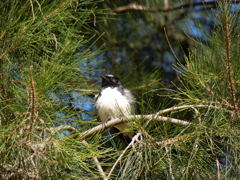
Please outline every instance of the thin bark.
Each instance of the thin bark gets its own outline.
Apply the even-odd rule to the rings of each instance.
[[[192,123],[182,120],[178,120],[180,119],[172,118],[163,116],[159,116],[156,112],[156,114],[144,115],[134,115],[130,116],[130,118],[139,119],[155,120],[163,122],[170,122],[174,124],[182,125],[184,126],[189,125]]]
[[[83,138],[81,139],[86,139],[91,136],[99,132],[114,126],[120,123],[124,122],[124,120],[122,119],[113,119],[97,126],[93,127],[93,128],[79,134],[81,135],[78,135]]]
[[[93,128],[86,131],[80,134],[79,136],[83,138],[81,139],[86,139],[91,136],[99,132],[114,126],[120,123],[126,122],[126,120],[117,118],[113,119],[97,126],[93,127]],[[156,116],[156,114],[152,114],[154,115],[135,115],[127,116],[124,118],[129,119],[145,119],[152,120],[154,119],[158,121],[165,122],[169,122],[180,125],[184,125],[184,126],[192,124],[189,122],[173,118],[166,117],[162,116]]]
[[[166,8],[151,8],[141,5],[134,3],[133,3],[123,6],[113,9],[113,12],[120,13],[122,13],[130,11],[137,11],[154,12],[168,12],[183,9],[198,7],[203,7],[204,9],[211,8],[215,8],[218,6],[219,2],[220,1],[203,1],[201,2],[194,2],[181,4],[179,5]],[[240,0],[229,0],[228,3],[231,4],[239,4],[240,2]]]
[[[236,116],[237,114],[238,116],[238,111],[239,109],[236,97],[236,87],[234,78],[234,74],[232,64],[232,49],[231,44],[232,46],[231,39],[231,32],[232,34],[231,28],[231,24],[229,15],[228,10],[228,8],[226,4],[223,4],[225,13],[224,16],[224,21],[223,28],[224,32],[225,50],[225,63],[227,74],[226,72],[228,82],[228,86],[231,99],[231,102],[233,106],[233,110]],[[231,123],[231,119],[229,119],[230,121],[230,125]]]
[[[217,106],[209,105],[200,104],[198,105],[185,105],[173,107],[159,111],[160,112],[156,113],[158,115],[167,114],[167,113],[180,111],[188,109],[199,108],[218,108]]]
[[[163,141],[155,142],[154,145],[157,146],[163,146],[176,144],[176,143],[184,141],[189,138],[194,136],[195,134],[196,136],[196,133],[192,133],[190,134],[181,136],[174,138],[168,139]]]
[[[156,120],[162,122],[168,122],[179,125],[187,126],[193,124],[190,122],[174,118],[167,117],[163,116],[160,116],[160,115],[176,111],[179,111],[192,108],[212,108],[219,109],[219,107],[212,105],[206,105],[202,104],[198,105],[186,105],[174,107],[162,110],[154,114],[144,115],[134,115],[126,116],[124,120],[119,118],[113,119],[97,126],[93,127],[93,128],[79,134],[81,138],[85,139],[99,132],[109,128],[126,121],[125,119],[143,119],[149,120]]]
[[[132,140],[124,150],[118,158],[112,167],[108,175],[108,178],[110,178],[113,171],[116,167],[118,163],[119,163],[123,156],[130,147],[134,145],[133,144],[137,141],[139,140],[137,139],[143,135],[141,133],[137,133],[132,139]]]
[[[92,158],[96,165],[100,175],[101,175],[102,179],[104,180],[108,180],[108,178],[102,168],[98,159],[96,158],[98,157],[94,157]],[[88,144],[84,139],[83,142],[85,145],[89,145]]]

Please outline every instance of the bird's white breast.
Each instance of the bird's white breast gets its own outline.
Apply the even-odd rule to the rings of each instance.
[[[109,87],[107,88],[106,88],[101,91],[101,95],[98,98],[96,102],[96,108],[98,112],[100,118],[103,122],[107,121],[111,118],[114,118],[119,117],[123,115],[127,115],[131,114],[131,103],[132,99],[130,99],[126,96],[122,95],[122,94],[117,88],[113,88]]]

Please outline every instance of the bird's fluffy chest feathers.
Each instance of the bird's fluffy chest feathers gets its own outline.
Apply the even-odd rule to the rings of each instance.
[[[117,88],[113,88],[109,87],[102,90],[101,93],[96,102],[96,107],[98,111],[100,119],[104,122],[109,120],[110,118],[114,118],[124,116],[122,115],[127,115],[131,114],[131,100],[126,97],[128,96],[123,95]]]

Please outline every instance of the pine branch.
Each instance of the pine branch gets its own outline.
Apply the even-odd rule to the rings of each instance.
[[[153,143],[155,146],[163,146],[177,144],[175,143],[181,142],[189,138],[194,136],[195,135],[197,134],[195,133],[190,133],[192,134],[184,135],[179,137],[168,139],[166,140]]]
[[[97,126],[93,127],[93,128],[81,133],[78,136],[82,137],[82,139],[86,139],[91,136],[99,132],[114,126],[120,123],[124,122],[124,120],[122,119],[113,119]]]
[[[156,120],[162,122],[168,122],[179,125],[188,126],[186,125],[191,125],[192,123],[182,120],[179,119],[162,116],[159,115],[167,113],[177,111],[194,108],[208,108],[219,109],[219,107],[211,105],[207,105],[201,104],[203,105],[186,105],[175,107],[170,108],[163,110],[160,111],[154,114],[144,115],[131,115],[123,117],[126,118],[124,119],[116,118],[94,127],[93,128],[79,134],[81,135],[78,135],[84,139],[86,139],[94,134],[114,126],[118,124],[122,123],[126,121],[126,119],[144,119],[149,120],[147,123],[147,124],[152,120]]]
[[[6,95],[6,91],[7,93],[5,86],[5,82],[4,84],[5,81],[4,76],[4,72],[3,74],[4,70],[3,67],[4,69],[4,62],[0,62],[0,92],[2,97],[5,97]]]
[[[170,158],[169,151],[168,147],[165,146],[166,154],[167,152],[167,157],[169,165],[169,172],[172,180],[176,179],[175,178],[173,174],[172,165],[172,159]]]
[[[91,136],[97,133],[114,126],[121,123],[126,122],[126,119],[142,119],[142,118],[150,120],[155,120],[163,122],[169,122],[180,125],[190,125],[191,123],[189,122],[173,118],[161,116],[159,116],[157,112],[156,114],[144,115],[130,115],[125,117],[125,119],[122,119],[118,118],[112,119],[106,122],[96,126],[79,134],[78,137],[79,135],[82,139],[86,139]],[[68,130],[73,131],[73,132],[77,130],[73,127],[68,125],[69,126],[65,126],[63,125],[55,128],[51,128],[50,130],[52,135],[53,135],[61,131]],[[166,110],[166,111],[163,110],[162,112],[170,112],[170,109],[171,108],[167,109]],[[182,108],[188,108],[182,106]],[[188,106],[192,108],[194,106]],[[204,106],[200,106],[198,107],[202,107]],[[173,109],[175,108],[171,109],[171,110],[175,110]],[[178,109],[179,108],[177,108],[174,109]]]
[[[119,162],[122,158],[123,156],[129,148],[133,146],[135,142],[139,141],[139,137],[141,142],[142,136],[142,134],[141,133],[137,133],[132,139],[132,140],[124,150],[118,158],[112,167],[108,175],[108,178],[110,178],[113,171],[116,167]]]
[[[6,30],[5,30],[1,32],[0,35],[0,41],[3,41],[4,39],[5,33],[6,35]]]
[[[94,89],[78,89],[74,88],[76,89],[71,89],[71,87],[70,87],[66,89],[71,90],[72,90],[83,93],[90,94],[98,93],[99,91],[100,90]],[[154,85],[157,83],[158,83],[158,81],[152,80],[148,83],[144,84],[143,85],[132,88],[130,89],[133,90],[137,90],[142,89],[153,86]]]
[[[35,86],[35,82],[33,78],[33,75],[32,70],[33,72],[33,66],[30,66],[29,71],[30,76],[29,79],[29,93],[28,91],[29,99],[29,103],[31,106],[31,110],[30,114],[31,118],[31,123],[35,123],[35,121],[36,117],[35,117],[37,113],[36,100]]]
[[[99,172],[99,173],[103,179],[104,180],[108,180],[108,178],[102,168],[98,159],[96,158],[98,157],[93,157],[93,160],[95,163]],[[84,139],[83,142],[85,145],[89,145],[88,144]]]
[[[33,4],[32,0],[30,0],[31,7],[33,19],[34,22],[36,18],[35,15]]]
[[[188,109],[199,108],[219,108],[219,107],[211,105],[208,105],[201,104],[197,105],[185,105],[173,107],[159,111],[159,112],[155,114],[159,115],[166,114],[172,112],[180,111]]]
[[[1,54],[0,55],[0,60],[2,60],[5,55],[9,54],[17,49],[18,45],[20,44],[21,40],[19,40],[14,44],[13,44],[8,48]]]
[[[15,41],[13,41],[12,45],[8,48],[1,54],[0,55],[0,60],[2,60],[4,56],[5,56],[13,52],[17,49],[21,42],[22,42],[24,33],[28,30],[29,26],[25,26],[19,30],[19,35],[20,37]],[[3,38],[5,34],[5,31],[1,36],[1,38]]]
[[[68,130],[73,132],[77,130],[73,127],[69,125],[63,125],[53,128],[50,129],[51,135],[54,135],[59,132],[63,131]]]
[[[211,8],[215,8],[218,6],[219,2],[220,1],[203,1],[201,2],[196,2],[181,4],[176,6],[165,8],[151,8],[141,5],[134,3],[133,3],[123,6],[113,9],[113,12],[120,13],[122,13],[130,11],[136,11],[153,12],[169,12],[182,9],[192,8],[197,7],[199,6],[205,8],[203,9]],[[239,4],[240,2],[240,0],[228,0],[230,1],[226,1],[230,4]]]
[[[168,0],[164,0],[164,9],[168,9],[169,5],[169,1]]]
[[[44,18],[45,20],[46,21],[57,14],[58,13],[65,8],[71,3],[75,0],[67,0],[64,2],[51,12]]]
[[[126,120],[124,119],[114,118],[116,119],[111,119],[111,120],[97,126],[80,134],[79,136],[83,138],[81,139],[85,139],[99,132],[114,126],[121,123],[126,122]],[[135,115],[127,116],[124,118],[129,119],[143,119],[154,120],[152,119],[162,122],[169,122],[180,125],[189,125],[192,123],[185,121],[173,118],[165,117],[161,116],[157,116],[154,114],[152,115]]]
[[[130,119],[132,118],[135,119],[141,119],[152,120],[156,120],[162,122],[170,122],[174,124],[186,126],[186,125],[190,125],[191,123],[186,121],[174,118],[167,117],[163,116],[159,116],[156,112],[156,114],[142,115],[134,115],[130,116],[129,120]]]
[[[218,159],[216,159],[217,173],[217,180],[221,180],[222,178],[221,177],[220,164]]]
[[[51,136],[62,131],[67,130],[74,132],[78,131],[73,127],[68,125],[65,126],[63,125],[61,126],[59,126],[55,128],[51,128],[50,130],[51,134]],[[100,164],[99,160],[95,156],[93,157],[92,158],[96,165],[99,172],[99,173],[104,180],[108,180],[108,179]],[[38,149],[39,151],[40,147],[42,150],[44,147],[50,139],[51,138],[47,138],[44,142],[39,144],[35,144],[31,146],[34,150]],[[83,139],[83,144],[88,145],[88,143],[84,140]]]
[[[195,99],[194,101],[198,103],[202,103],[212,105],[212,104],[217,105],[224,106],[232,109],[234,107],[232,105],[223,99],[222,102],[216,101],[200,100],[202,99]],[[227,112],[232,113],[233,113],[233,112],[227,109],[215,106],[216,107],[218,108],[216,109],[221,109]]]
[[[29,80],[28,95],[30,107],[31,110],[29,114],[30,114],[30,123],[29,130],[27,138],[28,140],[33,129],[37,118],[37,114],[36,99],[35,86],[35,82],[33,78],[33,72],[32,74],[33,68],[33,66],[30,66],[29,71]]]
[[[74,89],[74,91],[75,91],[88,94],[93,94],[98,92],[98,90],[94,89]],[[71,90],[70,88],[69,90]]]
[[[231,33],[232,35],[231,27],[230,16],[229,18],[228,8],[226,4],[223,4],[224,12],[223,28],[224,32],[225,50],[225,63],[227,74],[228,83],[228,87],[230,92],[231,101],[234,108],[233,110],[238,117],[238,111],[239,109],[236,97],[236,87],[234,78],[234,74],[232,64],[232,54],[231,50],[232,46],[231,39]]]
[[[35,173],[31,171],[27,171],[23,169],[7,164],[8,165],[4,165],[0,168],[3,168],[5,172],[8,172],[4,174],[1,174],[0,177],[1,177],[5,179],[15,179],[17,177],[23,177],[23,176],[28,179],[40,179],[38,174],[35,174]]]
[[[100,163],[99,160],[95,157],[93,157],[93,159],[101,176],[102,176],[103,180],[108,180],[108,179],[101,166],[100,167]]]
[[[143,84],[140,86],[132,88],[132,90],[136,90],[143,89],[149,87],[150,87],[159,83],[158,81],[154,80],[150,80],[150,82],[149,83]]]

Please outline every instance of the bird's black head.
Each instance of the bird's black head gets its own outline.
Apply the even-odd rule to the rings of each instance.
[[[100,76],[102,77],[102,87],[117,87],[121,86],[121,84],[119,80],[120,79],[114,76],[109,74],[109,75]]]

